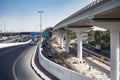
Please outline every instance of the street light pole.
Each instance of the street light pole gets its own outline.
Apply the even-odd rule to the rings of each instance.
[[[40,44],[41,44],[42,32],[42,13],[45,11],[38,11],[38,12],[40,15]]]
[[[4,21],[4,32],[6,32],[6,21]]]

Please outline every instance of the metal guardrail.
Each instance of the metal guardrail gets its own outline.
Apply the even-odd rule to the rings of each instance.
[[[95,5],[99,4],[101,2],[105,0],[97,0],[95,1],[94,1],[85,7],[80,10],[81,12],[89,8],[94,6]]]
[[[79,11],[77,12],[79,13],[84,11],[100,3],[104,1],[107,1],[105,0],[96,0],[94,1],[83,8]],[[110,0],[108,0],[108,1],[109,1]]]

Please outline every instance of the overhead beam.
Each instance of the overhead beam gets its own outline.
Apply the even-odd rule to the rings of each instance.
[[[120,21],[120,18],[92,18],[92,20],[97,21]]]
[[[93,26],[88,25],[90,26],[66,26],[69,28],[89,28]]]
[[[65,28],[58,28],[58,30],[65,30]]]

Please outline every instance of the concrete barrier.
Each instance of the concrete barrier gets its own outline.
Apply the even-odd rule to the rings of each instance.
[[[0,44],[0,48],[2,48],[14,46],[22,45],[30,43],[32,40],[28,40],[30,41],[23,42],[11,43],[2,43]]]
[[[59,79],[62,80],[95,80],[95,79],[88,77],[82,74],[76,72],[68,69],[57,64],[51,61],[44,57],[41,53],[42,50],[40,46],[39,50],[40,54],[39,52],[39,63],[40,63],[42,67],[55,76]]]

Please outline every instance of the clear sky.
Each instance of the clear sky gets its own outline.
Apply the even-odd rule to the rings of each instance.
[[[0,30],[5,31],[35,31],[39,31],[40,28],[39,27],[40,23],[38,10],[39,11],[41,10],[45,12],[42,14],[43,20],[43,29],[45,29],[47,27],[53,27],[62,20],[77,11],[94,1],[95,0],[0,0]]]

